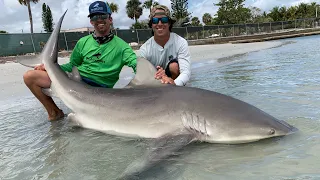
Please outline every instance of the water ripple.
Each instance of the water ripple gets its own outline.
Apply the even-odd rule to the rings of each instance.
[[[295,134],[281,138],[276,138],[243,145],[193,144],[184,149],[162,166],[151,173],[156,177],[170,179],[297,179],[319,179],[320,156],[318,152],[320,147],[320,110],[320,87],[319,83],[320,75],[320,51],[320,35],[294,39],[295,43],[290,43],[279,47],[224,59],[208,63],[204,67],[194,67],[191,86],[212,90],[238,98],[256,106],[280,119],[284,120],[298,128],[299,132]],[[73,126],[66,120],[55,122],[48,122],[46,113],[40,103],[30,96],[0,101],[0,159],[1,179],[115,179],[130,163],[142,155],[149,142],[118,137]],[[58,100],[58,105],[68,113],[68,109]]]

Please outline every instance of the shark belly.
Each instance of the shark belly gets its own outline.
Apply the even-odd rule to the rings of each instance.
[[[162,136],[166,134],[177,133],[185,129],[181,120],[180,116],[165,115],[160,117],[144,116],[126,116],[118,112],[114,112],[110,111],[98,112],[93,110],[83,113],[79,113],[79,110],[76,114],[72,113],[67,117],[74,122],[79,126],[86,128],[95,130],[109,134],[119,136],[138,138],[157,138]]]

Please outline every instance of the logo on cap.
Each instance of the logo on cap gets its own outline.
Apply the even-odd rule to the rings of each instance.
[[[110,8],[105,2],[101,1],[95,1],[97,2],[93,2],[89,7],[89,13],[88,17],[90,17],[90,15],[97,13],[106,14],[110,14],[110,16],[112,12],[111,12]]]
[[[92,7],[99,7],[99,3],[97,3]]]
[[[101,4],[97,3],[96,3],[91,10],[91,12],[96,11],[103,11],[104,9],[105,8],[98,6]]]

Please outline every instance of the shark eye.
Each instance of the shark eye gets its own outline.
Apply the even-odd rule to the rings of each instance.
[[[270,135],[274,135],[275,133],[275,129],[272,128],[269,132]]]

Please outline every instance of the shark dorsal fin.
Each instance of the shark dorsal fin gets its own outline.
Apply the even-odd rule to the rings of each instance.
[[[165,85],[158,80],[154,77],[157,71],[155,67],[147,60],[143,58],[137,58],[137,65],[136,72],[135,76],[125,88],[144,87],[148,87],[161,86]]]

